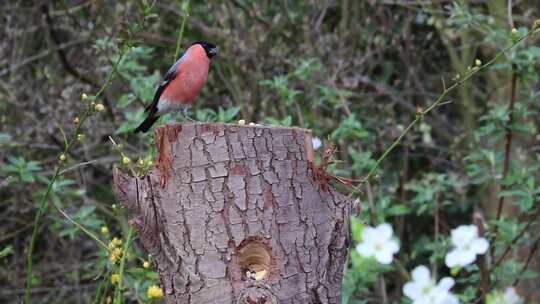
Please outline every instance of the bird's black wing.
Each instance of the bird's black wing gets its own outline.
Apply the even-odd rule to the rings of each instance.
[[[183,53],[179,59],[175,63],[168,71],[161,82],[156,91],[152,104],[146,107],[145,112],[149,112],[149,115],[154,115],[158,110],[157,106],[161,95],[166,88],[172,80],[176,77],[178,70],[180,64],[185,58],[186,53]]]

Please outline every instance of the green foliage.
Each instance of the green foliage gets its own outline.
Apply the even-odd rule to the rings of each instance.
[[[225,109],[220,106],[217,112],[212,109],[207,108],[196,112],[196,119],[199,121],[216,122],[232,122],[241,110],[240,106],[235,106]]]
[[[24,157],[20,157],[8,156],[8,164],[2,167],[0,170],[9,175],[15,175],[19,180],[23,182],[32,183],[36,181],[36,173],[42,170],[39,161],[25,161]]]

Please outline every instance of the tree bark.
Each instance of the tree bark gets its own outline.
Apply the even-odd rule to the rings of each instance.
[[[115,168],[114,181],[117,198],[130,212],[130,223],[136,227],[142,245],[155,257],[167,303],[245,303],[249,304],[296,303],[340,303],[341,284],[350,240],[349,218],[351,201],[314,177],[313,152],[310,131],[305,129],[261,126],[246,126],[223,124],[196,123],[170,125],[159,128],[156,132],[158,155],[156,167],[146,176],[138,178],[125,175]]]

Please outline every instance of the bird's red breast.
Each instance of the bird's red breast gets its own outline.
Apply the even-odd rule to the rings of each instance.
[[[177,75],[170,83],[163,92],[159,100],[166,100],[170,102],[179,102],[185,104],[192,104],[199,94],[207,80],[210,61],[203,47],[196,43],[187,50],[186,59],[180,63],[177,69]]]

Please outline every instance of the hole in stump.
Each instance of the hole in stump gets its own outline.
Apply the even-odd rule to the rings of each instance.
[[[255,240],[251,240],[241,245],[238,251],[238,261],[241,269],[247,279],[261,280],[267,278],[270,271],[270,267],[272,259],[271,253],[269,249],[266,245],[261,242]]]

